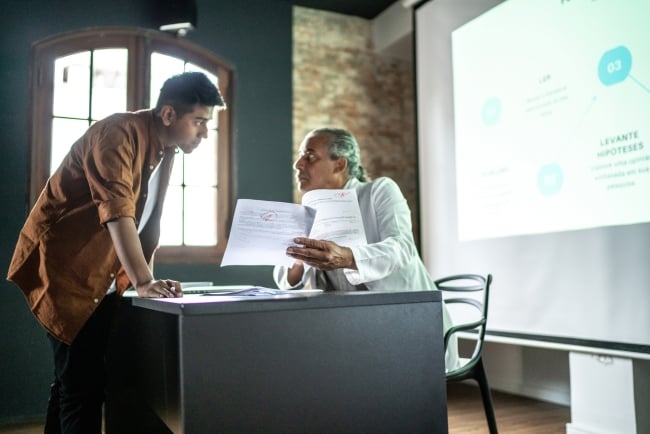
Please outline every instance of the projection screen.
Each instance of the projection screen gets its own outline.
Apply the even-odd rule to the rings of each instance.
[[[414,8],[421,241],[423,259],[434,277],[460,273],[493,273],[494,279],[490,302],[488,333],[650,354],[650,25],[650,2],[640,0],[428,0]]]

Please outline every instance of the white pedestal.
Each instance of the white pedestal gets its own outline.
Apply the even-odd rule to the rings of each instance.
[[[650,432],[650,421],[647,414],[650,407],[650,395],[648,386],[650,385],[650,371],[648,362],[643,360],[635,360],[604,355],[574,352],[570,352],[571,421],[566,428],[567,434],[629,434]]]

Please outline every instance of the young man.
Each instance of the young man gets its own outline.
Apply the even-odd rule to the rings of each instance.
[[[8,272],[8,278],[20,287],[33,314],[47,331],[54,358],[54,379],[49,400],[45,433],[100,433],[105,383],[104,358],[111,324],[119,296],[131,285],[140,297],[181,297],[183,291],[178,281],[156,279],[150,266],[159,238],[162,207],[176,150],[191,153],[207,135],[207,123],[212,117],[214,108],[222,109],[226,107],[217,87],[202,73],[190,72],[171,77],[164,83],[155,109],[113,115],[92,125],[82,137],[73,144],[69,153],[47,183],[24,224]]]

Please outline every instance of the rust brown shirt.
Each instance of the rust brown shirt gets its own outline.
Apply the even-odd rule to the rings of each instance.
[[[120,217],[133,217],[137,224],[145,204],[149,179],[154,169],[165,156],[161,171],[159,196],[151,217],[140,233],[140,238],[147,262],[151,259],[159,239],[162,204],[169,179],[175,148],[164,148],[159,139],[151,109],[132,113],[122,113],[113,115],[92,125],[82,137],[76,141],[60,166],[48,181],[31,211],[20,233],[7,277],[18,285],[25,294],[30,309],[42,325],[53,335],[64,342],[71,343],[104,296],[112,281],[117,278],[117,291],[121,293],[130,285],[118,259],[105,223]]]

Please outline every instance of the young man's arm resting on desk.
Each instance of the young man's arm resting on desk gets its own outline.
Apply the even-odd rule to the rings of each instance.
[[[135,289],[140,297],[182,297],[182,290],[179,282],[167,280],[155,280],[153,276],[152,272],[145,259],[140,242],[134,220],[130,217],[121,217],[106,223],[119,259]]]

